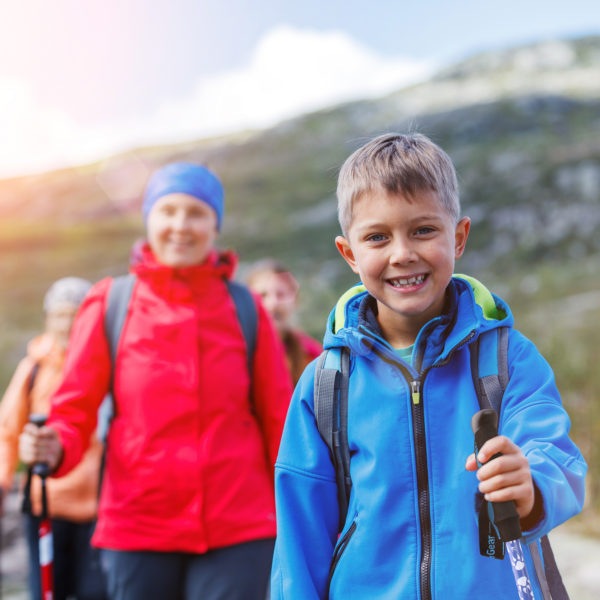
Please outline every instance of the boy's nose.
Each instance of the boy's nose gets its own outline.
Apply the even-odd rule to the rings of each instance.
[[[404,264],[412,262],[417,258],[412,244],[406,240],[398,240],[393,244],[389,259],[390,264]]]

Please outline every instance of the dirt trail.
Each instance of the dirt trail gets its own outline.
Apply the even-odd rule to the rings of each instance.
[[[597,600],[600,596],[600,539],[585,537],[566,524],[551,532],[550,538],[556,559],[566,587],[572,600]]]

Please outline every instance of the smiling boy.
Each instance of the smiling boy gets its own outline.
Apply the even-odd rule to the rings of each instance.
[[[309,366],[295,389],[276,466],[276,492],[278,533],[272,579],[272,598],[432,599],[516,598],[516,589],[509,561],[490,558],[481,554],[475,500],[478,492],[491,502],[514,500],[527,545],[582,509],[586,463],[569,437],[569,419],[562,406],[550,367],[531,342],[512,328],[513,320],[509,307],[475,280],[453,276],[455,261],[464,254],[471,220],[461,217],[455,168],[445,152],[425,136],[389,134],[377,137],[350,156],[341,169],[338,182],[338,213],[343,235],[336,237],[337,250],[363,283],[344,294],[330,316],[323,346],[327,349],[349,347],[351,360],[348,399],[348,434],[352,488],[343,530],[338,532],[339,512],[335,472],[328,449],[316,427],[313,398],[315,363]],[[503,400],[499,436],[491,438],[476,457],[484,464],[477,471],[470,423],[479,406],[471,375],[469,345],[482,334],[500,327],[509,327],[508,358],[510,378]],[[541,598],[541,583],[533,581],[536,598]],[[529,549],[525,560],[533,571]],[[485,464],[496,452],[504,455]]]

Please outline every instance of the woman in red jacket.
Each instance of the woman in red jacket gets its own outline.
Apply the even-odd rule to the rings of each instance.
[[[146,187],[143,206],[148,242],[132,269],[137,277],[113,372],[102,321],[111,280],[101,280],[89,294],[74,325],[64,381],[54,396],[48,425],[38,430],[28,426],[21,437],[21,456],[26,463],[46,461],[59,477],[76,465],[96,424],[97,410],[112,381],[115,395],[115,416],[110,427],[97,527],[92,542],[101,549],[110,595],[114,600],[212,599],[264,599],[273,549],[275,526],[272,474],[291,391],[282,345],[263,306],[258,302],[258,327],[252,374],[248,373],[245,341],[226,282],[236,269],[235,255],[214,249],[223,216],[223,186],[214,174],[200,165],[176,162],[156,171]]]

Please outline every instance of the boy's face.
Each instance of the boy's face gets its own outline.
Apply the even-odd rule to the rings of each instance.
[[[147,225],[147,233],[148,241],[157,260],[162,264],[173,267],[185,267],[202,263],[207,257],[213,247],[218,234],[216,212],[206,203],[190,195],[182,193],[175,193],[161,197],[153,206],[148,216]]]
[[[363,196],[353,205],[353,215],[347,238],[338,235],[335,242],[338,250],[377,302],[379,322],[385,337],[394,347],[407,347],[413,343],[421,327],[428,321],[442,312],[446,289],[454,270],[455,260],[463,254],[470,227],[470,219],[464,218],[456,223],[443,207],[435,191],[418,191],[413,198],[398,194],[390,194],[381,189]]]

